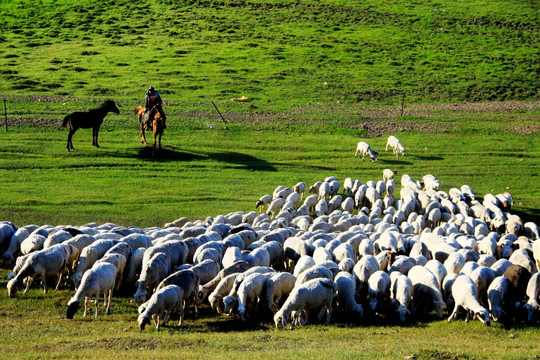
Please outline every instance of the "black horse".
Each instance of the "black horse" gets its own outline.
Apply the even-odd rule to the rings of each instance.
[[[92,109],[86,112],[74,112],[64,118],[62,126],[66,127],[69,123],[69,132],[67,142],[67,150],[73,149],[72,138],[73,134],[80,128],[93,128],[93,134],[92,145],[99,147],[98,142],[98,136],[99,130],[104,118],[108,112],[112,112],[119,114],[120,112],[114,101],[108,99],[102,106],[96,109]]]

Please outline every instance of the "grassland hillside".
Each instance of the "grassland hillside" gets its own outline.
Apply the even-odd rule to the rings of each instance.
[[[290,108],[299,104],[378,103],[397,104],[405,97],[407,103],[499,101],[538,99],[539,50],[538,1],[477,0],[404,1],[296,0],[142,1],[120,0],[52,0],[32,1],[0,1],[0,94],[29,94],[140,99],[149,83],[158,88],[166,99],[177,100],[190,107],[244,96],[261,111]],[[235,106],[228,102],[221,106]]]

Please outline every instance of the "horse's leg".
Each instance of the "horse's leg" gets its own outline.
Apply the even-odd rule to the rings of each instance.
[[[93,129],[93,138],[92,145],[99,147],[98,142],[98,140],[99,126],[94,126]]]
[[[141,124],[141,132],[142,138],[141,143],[145,144],[146,146],[147,142],[145,138],[145,126],[143,122],[139,123]]]
[[[77,129],[70,128],[70,130],[68,134],[67,146],[67,150],[70,151],[70,149],[74,150],[74,148],[72,142],[72,137],[76,130]]]
[[[154,144],[153,146],[155,150],[156,144],[156,134],[157,132],[156,127],[155,125],[157,124],[154,124],[153,135]]]

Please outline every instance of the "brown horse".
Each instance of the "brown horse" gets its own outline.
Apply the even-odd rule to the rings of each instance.
[[[158,136],[158,148],[162,149],[161,148],[161,139],[163,132],[166,127],[165,123],[166,121],[166,117],[158,111],[155,111],[152,121],[153,136],[154,144],[154,149],[156,146],[156,136]],[[144,106],[137,106],[134,111],[138,118],[140,123],[142,139],[141,142],[146,145],[147,143],[145,136],[145,125],[143,121],[144,113]]]
[[[62,126],[66,127],[68,124],[70,130],[68,135],[67,144],[67,150],[69,151],[73,149],[72,138],[73,134],[80,128],[85,128],[83,129],[93,128],[92,145],[99,147],[98,142],[98,136],[99,130],[104,118],[108,112],[112,112],[119,114],[120,112],[114,101],[108,99],[102,106],[96,109],[92,109],[86,112],[75,112],[68,115],[64,118]]]

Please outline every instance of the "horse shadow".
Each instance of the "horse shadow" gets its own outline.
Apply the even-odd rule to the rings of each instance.
[[[135,157],[142,160],[164,162],[186,162],[208,160],[214,160],[221,163],[225,163],[228,168],[242,169],[252,171],[258,171],[277,172],[277,169],[270,163],[265,160],[247,154],[229,151],[219,152],[191,152],[183,151],[178,148],[169,146],[159,149],[154,149],[148,146],[137,148]]]

